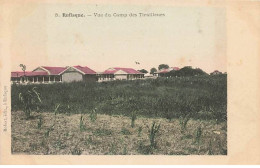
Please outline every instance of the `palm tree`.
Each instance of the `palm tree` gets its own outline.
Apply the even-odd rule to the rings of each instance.
[[[24,75],[23,78],[25,82],[25,77],[26,65],[22,64],[18,65],[21,67],[23,72],[24,72]]]

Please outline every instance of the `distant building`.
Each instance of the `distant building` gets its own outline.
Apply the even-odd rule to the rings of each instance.
[[[66,67],[53,67],[45,66],[42,66],[38,67],[31,72],[39,72],[44,73],[47,75],[39,76],[32,76],[33,80],[34,79],[33,81],[29,80],[29,82],[39,83],[43,83],[58,82],[62,82],[62,78],[61,73],[66,70]]]
[[[127,68],[113,67],[115,68],[110,68],[99,74],[98,77],[99,81],[103,81],[118,80],[131,80],[144,78],[144,73],[142,73],[132,68]]]
[[[171,71],[175,70],[176,71],[180,69],[181,68],[175,67],[171,67],[167,69],[162,69],[155,73],[159,76],[157,77],[163,77],[168,73]]]
[[[153,78],[154,79],[158,77],[152,74],[146,73],[148,74],[144,74],[144,78],[147,78],[145,79],[149,78]]]
[[[19,71],[11,72],[11,82],[14,83],[49,83],[62,82],[83,81],[88,82],[99,81],[122,80],[129,80],[140,79],[144,78],[144,73],[142,73],[132,68],[121,68],[117,67],[113,68],[110,68],[101,73],[97,73],[93,70],[86,66],[82,66],[78,65],[77,66],[57,67],[42,66],[38,67],[32,71],[25,71],[27,72]]]
[[[209,74],[212,75],[218,75],[223,73],[217,70],[216,70],[211,73]]]
[[[45,77],[47,80],[48,76],[48,73],[46,72],[40,72],[24,71],[26,72],[20,71],[14,71],[16,72],[11,72],[11,81],[14,83],[27,83],[32,82],[34,83],[39,82],[43,82]],[[61,79],[59,78],[60,79],[55,79],[58,81]]]
[[[86,66],[84,67],[78,65],[78,66],[57,67],[53,67],[43,66],[38,67],[32,71],[27,71],[25,72],[21,71],[11,72],[11,81],[14,83],[48,83],[61,82],[82,81],[97,81],[97,77],[96,72]]]
[[[83,67],[78,65],[79,66],[75,66],[69,67],[64,71],[61,73],[62,79],[64,82],[81,81],[89,82],[93,82],[98,80],[97,75],[97,73],[93,70],[87,67],[88,66]]]

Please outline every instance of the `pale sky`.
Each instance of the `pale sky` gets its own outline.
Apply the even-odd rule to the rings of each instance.
[[[39,66],[69,66],[78,65],[87,66],[96,71],[100,72],[111,67],[126,67],[138,69],[145,69],[149,71],[153,67],[158,68],[158,64],[167,64],[172,67],[174,66],[179,67],[188,66],[199,67],[207,72],[211,72],[217,69],[224,72],[226,71],[226,29],[225,8],[193,7],[180,7],[130,6],[116,5],[112,6],[80,5],[65,5],[44,4],[35,7],[21,6],[17,8],[15,17],[19,16],[13,34],[11,47],[12,61],[12,71],[20,70],[19,64],[24,63],[29,71]],[[165,17],[139,17],[133,18],[129,17],[123,18],[113,16],[109,18],[105,17],[100,18],[94,17],[92,13],[122,13],[126,14],[139,12],[146,13],[164,13]],[[54,18],[55,13],[81,13],[92,15],[91,17],[79,18]],[[135,61],[141,62],[136,66]]]

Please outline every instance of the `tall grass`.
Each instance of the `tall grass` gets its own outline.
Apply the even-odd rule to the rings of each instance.
[[[57,83],[48,85],[44,84],[37,85],[37,90],[41,95],[42,103],[37,104],[39,110],[44,111],[53,111],[54,104],[61,104],[57,110],[58,113],[64,113],[68,114],[79,113],[83,111],[91,111],[96,108],[98,109],[98,113],[113,115],[123,115],[131,117],[131,111],[138,111],[138,116],[155,117],[162,117],[170,119],[174,118],[178,118],[184,114],[190,114],[191,118],[202,119],[214,119],[217,121],[221,121],[226,120],[227,96],[227,76],[225,75],[212,76],[200,76],[176,78],[162,78],[142,80],[126,81],[113,81],[98,83],[86,83],[82,82],[62,83]],[[23,110],[24,106],[18,96],[20,92],[25,92],[32,89],[36,85],[12,85],[12,111]]]
[[[40,93],[38,91],[37,93],[36,87],[32,87],[34,88],[30,88],[22,90],[17,95],[18,98],[20,103],[21,103],[21,108],[24,112],[26,116],[26,119],[29,119],[31,116],[31,111],[37,109],[37,105],[42,102],[40,97]]]
[[[42,117],[40,116],[37,124],[37,128],[40,129],[42,128],[43,122]]]
[[[149,130],[149,137],[151,150],[152,149],[156,147],[156,143],[155,139],[158,132],[160,128],[160,124],[156,124],[154,121],[150,129]]]
[[[132,111],[131,116],[131,127],[133,128],[135,125],[135,121],[137,118],[136,111]]]
[[[97,118],[97,114],[96,110],[98,109],[94,108],[90,113],[89,117],[90,117],[91,122],[95,122]]]
[[[184,133],[186,131],[188,122],[190,120],[191,116],[192,115],[188,114],[184,116],[180,116],[179,119],[179,123],[181,127],[181,132]]]
[[[143,129],[142,126],[139,126],[138,129],[138,137],[141,137],[142,129]]]
[[[203,132],[201,126],[199,126],[196,130],[195,143],[198,143],[196,144],[200,145],[202,134]]]
[[[80,122],[79,127],[81,132],[86,130],[86,127],[84,123],[83,115],[81,115],[80,118]]]

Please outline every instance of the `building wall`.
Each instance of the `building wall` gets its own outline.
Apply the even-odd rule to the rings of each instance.
[[[94,82],[98,81],[98,79],[97,75],[94,74],[94,75],[87,74],[83,76],[83,81],[88,82]]]
[[[102,74],[98,75],[98,81],[103,81],[118,80],[131,80],[140,79],[144,78],[144,74],[129,74],[125,73],[127,74]]]
[[[127,74],[115,74],[115,79],[122,80],[126,80],[127,78]]]
[[[67,82],[78,81],[82,81],[83,79],[82,73],[81,75],[79,72],[66,72],[62,74],[62,82]]]
[[[14,82],[18,82],[22,79],[19,77],[11,77],[11,81]]]

